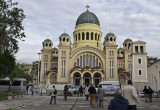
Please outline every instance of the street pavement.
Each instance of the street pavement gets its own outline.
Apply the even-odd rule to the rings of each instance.
[[[97,104],[95,107],[95,108],[90,107],[90,101],[86,101],[85,98],[86,97],[77,97],[77,95],[69,96],[67,101],[64,101],[64,97],[62,96],[57,96],[57,103],[55,106],[52,102],[51,106],[49,103],[50,101],[50,96],[44,95],[42,96],[38,95],[34,95],[33,97],[30,95],[24,95],[24,96],[19,98],[8,100],[4,100],[0,101],[0,110],[8,110],[6,109],[13,110],[95,110],[99,109],[103,110],[107,110],[108,105],[110,101],[113,97],[109,96],[110,97],[105,97],[104,106],[104,108],[99,108]],[[153,99],[153,103],[144,103],[144,99],[142,98],[140,98],[140,102],[141,101],[137,106],[137,109],[140,110],[160,110],[160,98],[155,98]]]

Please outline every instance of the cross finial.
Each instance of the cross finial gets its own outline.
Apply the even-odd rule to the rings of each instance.
[[[89,7],[90,7],[87,3],[87,6],[84,6],[87,8],[87,12]]]

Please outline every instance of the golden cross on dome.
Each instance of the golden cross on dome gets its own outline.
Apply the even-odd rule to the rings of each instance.
[[[87,3],[87,6],[85,6],[87,9],[88,11],[88,9],[90,6],[89,7]]]

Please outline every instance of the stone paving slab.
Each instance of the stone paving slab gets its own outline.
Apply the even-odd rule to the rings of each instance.
[[[11,108],[16,108],[18,110],[71,110],[71,108],[73,108],[72,110],[96,110],[98,109],[103,110],[107,110],[108,105],[110,101],[113,97],[105,97],[104,106],[104,108],[100,108],[97,106],[95,106],[95,108],[90,107],[90,103],[89,99],[87,102],[85,99],[85,97],[77,97],[76,95],[74,96],[68,97],[68,101],[64,101],[64,97],[62,96],[58,96],[57,99],[57,103],[56,105],[52,104],[51,105],[49,104],[50,100],[50,96],[42,96],[37,95],[33,96],[26,96],[19,98],[18,98],[11,100],[6,100],[0,101],[0,110],[5,110]],[[145,103],[143,98],[140,99],[141,103],[138,104],[137,107],[138,110],[160,110],[160,98],[155,98],[153,99],[153,103]]]

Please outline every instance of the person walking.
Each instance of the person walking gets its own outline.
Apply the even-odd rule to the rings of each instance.
[[[99,86],[95,85],[96,93],[95,98],[95,102],[97,106],[98,104],[98,97],[97,90],[98,92],[98,87]]]
[[[79,89],[80,96],[82,97],[83,95],[83,89],[82,84]]]
[[[97,94],[99,102],[99,108],[103,108],[103,101],[105,94],[104,90],[102,89],[102,85],[99,85],[99,87],[97,91]]]
[[[64,100],[67,101],[68,89],[69,89],[67,85],[65,85],[64,90]]]
[[[33,97],[34,91],[34,85],[30,87],[32,88],[30,90]]]
[[[54,104],[56,104],[56,101],[57,91],[54,85],[52,86],[53,88],[51,92],[51,97],[50,104],[52,104],[52,101],[54,97]]]
[[[150,87],[149,85],[148,90],[149,102],[150,104],[152,101],[152,95],[153,91]]]
[[[91,85],[88,90],[88,91],[90,94],[90,103],[91,107],[95,107],[95,97],[96,91],[95,87],[93,87],[92,83]]]
[[[122,91],[119,87],[117,90],[116,88],[115,94],[113,99],[111,99],[110,104],[108,106],[108,110],[128,110],[128,107],[129,103],[127,99],[122,96]]]
[[[28,94],[29,86],[27,84],[26,88],[27,96]]]
[[[129,79],[127,83],[129,84],[126,86],[125,86],[122,93],[124,98],[128,99],[129,103],[128,110],[137,110],[136,105],[138,102],[139,104],[139,99],[138,99],[136,90],[132,85],[132,81],[130,80]]]
[[[148,91],[147,86],[144,86],[143,92],[144,94],[145,102],[148,102]]]
[[[89,95],[88,89],[89,89],[88,85],[86,85],[85,90],[86,101],[88,101]]]

